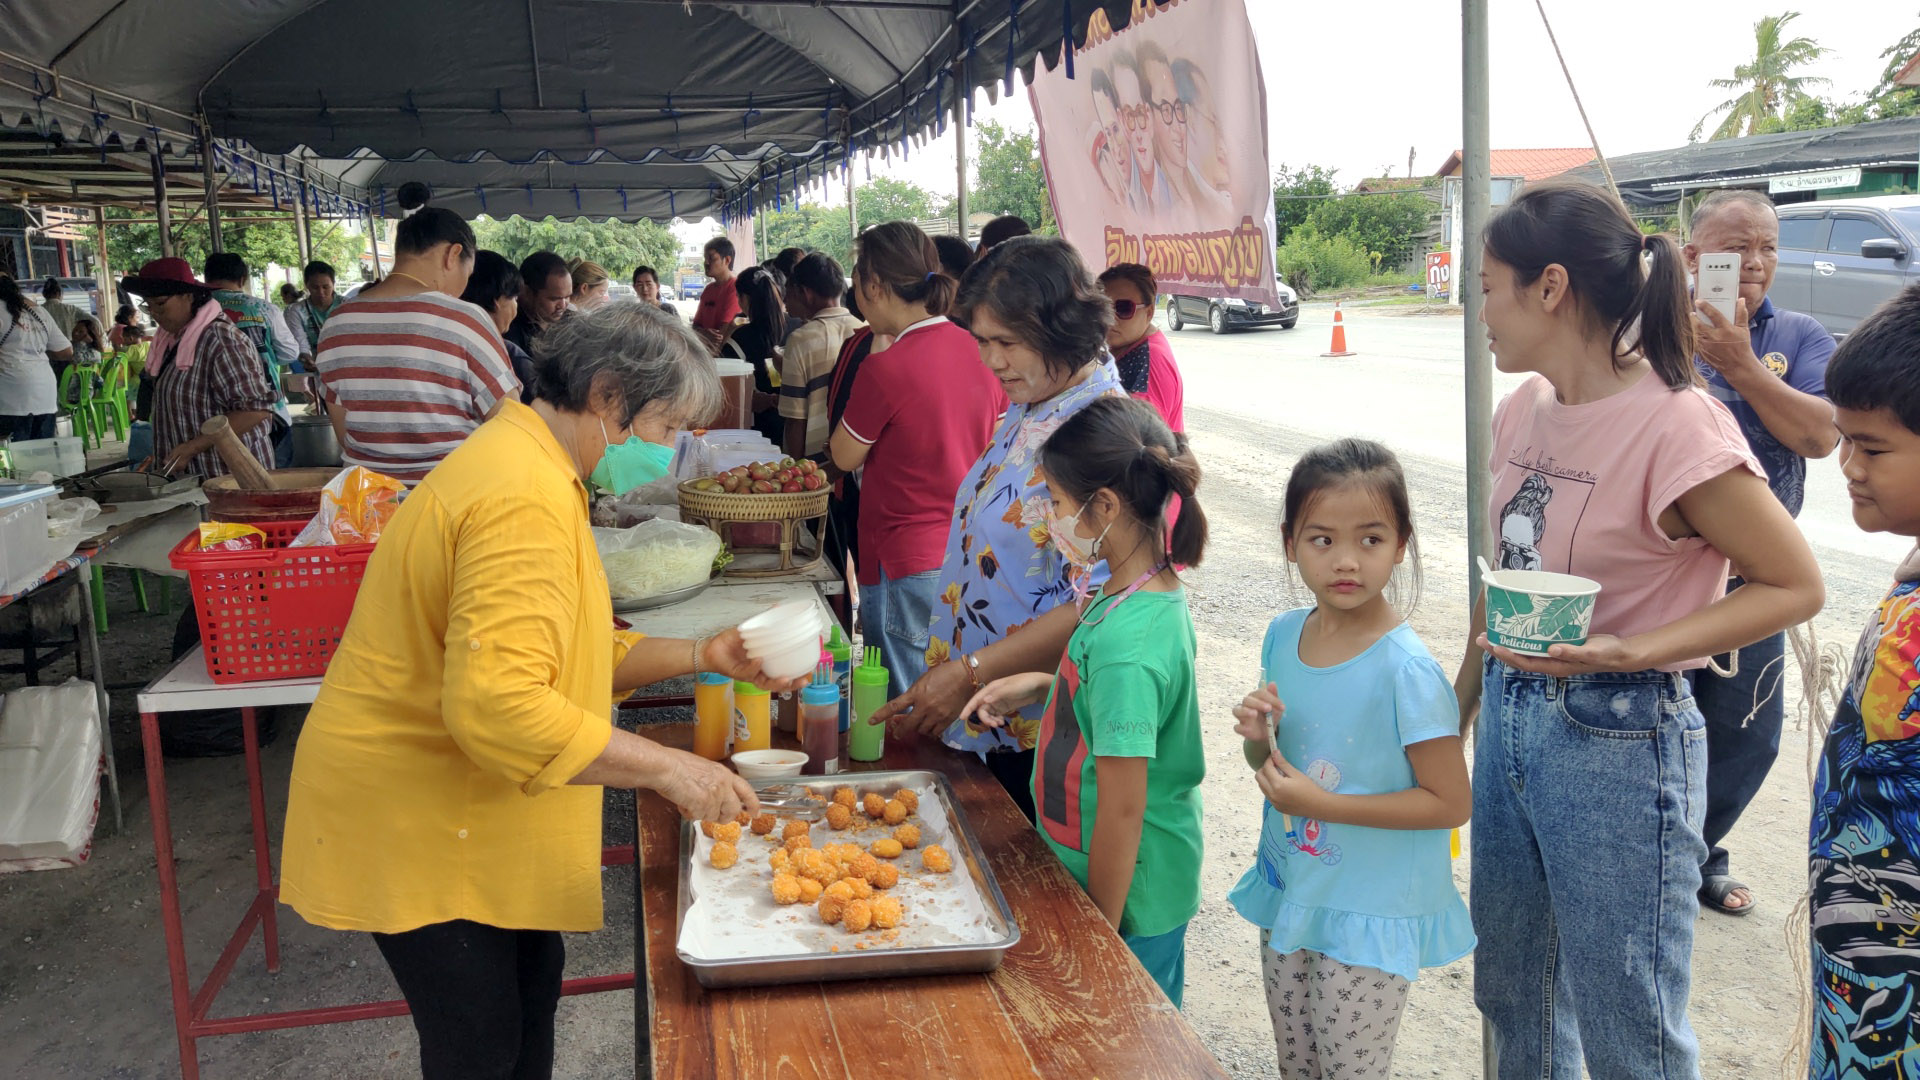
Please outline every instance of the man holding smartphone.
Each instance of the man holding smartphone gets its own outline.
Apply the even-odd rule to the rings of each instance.
[[[1807,459],[1827,457],[1838,443],[1832,410],[1824,396],[1824,377],[1836,343],[1812,316],[1776,307],[1767,297],[1777,266],[1778,216],[1768,195],[1752,189],[1726,189],[1707,196],[1692,213],[1684,257],[1699,282],[1702,256],[1726,252],[1738,256],[1739,282],[1732,320],[1697,296],[1694,315],[1698,367],[1712,394],[1729,407],[1766,472],[1774,494],[1796,518],[1802,507]],[[1720,845],[1761,786],[1777,755],[1784,718],[1785,633],[1779,633],[1729,655],[1713,657],[1713,666],[1690,674],[1696,699],[1706,722],[1708,757],[1704,836],[1711,851],[1702,867],[1701,903],[1730,915],[1745,915],[1755,903],[1750,888],[1730,876],[1728,851]],[[1729,582],[1729,591],[1743,584],[1737,577]]]

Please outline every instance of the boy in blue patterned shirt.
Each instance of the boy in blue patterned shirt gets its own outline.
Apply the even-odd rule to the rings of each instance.
[[[1820,760],[1813,802],[1810,846],[1811,938],[1815,1000],[1811,1080],[1909,1080],[1920,1072],[1920,856],[1920,549],[1905,558],[1860,640]],[[1841,461],[1856,522],[1864,529],[1920,538],[1920,287],[1915,285],[1878,310],[1846,340],[1831,360],[1826,381],[1842,440]]]

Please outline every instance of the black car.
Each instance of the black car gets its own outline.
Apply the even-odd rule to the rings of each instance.
[[[1191,323],[1205,323],[1215,334],[1223,334],[1234,329],[1277,325],[1284,329],[1292,329],[1300,317],[1298,298],[1288,286],[1281,284],[1278,288],[1281,304],[1274,308],[1261,303],[1234,298],[1212,298],[1169,293],[1166,302],[1168,328],[1178,331]]]

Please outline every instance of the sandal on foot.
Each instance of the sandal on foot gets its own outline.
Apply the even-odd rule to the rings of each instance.
[[[1720,874],[1706,876],[1697,895],[1703,904],[1729,916],[1742,917],[1750,913],[1755,904],[1751,888],[1728,875]],[[1747,903],[1740,906],[1729,906],[1726,901],[1734,892],[1743,891],[1747,894]]]

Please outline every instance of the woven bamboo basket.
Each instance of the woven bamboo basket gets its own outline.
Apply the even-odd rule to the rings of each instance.
[[[750,494],[694,490],[692,479],[678,485],[678,500],[682,521],[711,527],[736,555],[736,561],[725,573],[734,577],[768,577],[812,568],[821,561],[830,489],[793,493]],[[741,567],[738,555],[767,554],[777,556],[776,566],[763,569]],[[811,524],[811,538],[805,535]],[[810,547],[802,542],[811,539]]]

